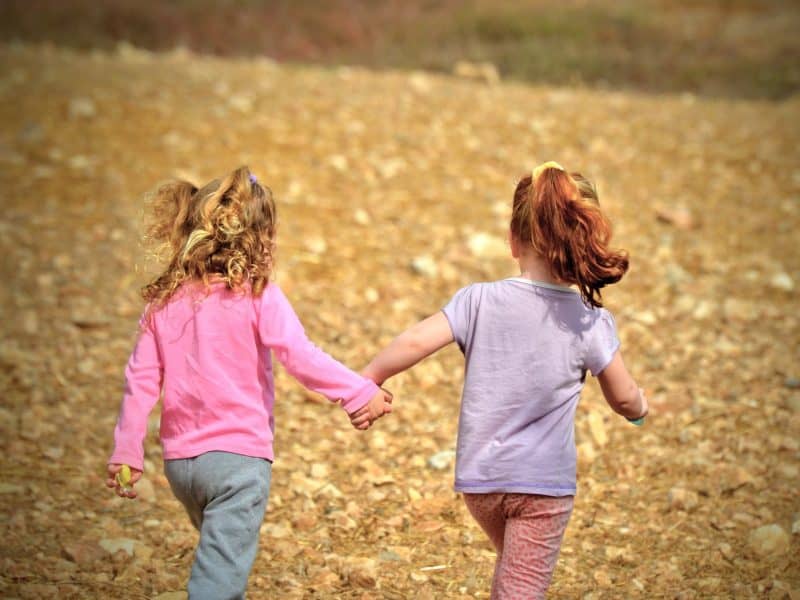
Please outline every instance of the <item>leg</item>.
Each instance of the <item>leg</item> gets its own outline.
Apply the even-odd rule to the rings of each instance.
[[[191,475],[193,463],[196,459],[172,459],[164,461],[164,471],[174,495],[183,505],[194,527],[199,530],[202,522],[202,507],[192,495]]]
[[[497,579],[497,575],[504,549],[504,542],[506,526],[506,520],[503,508],[503,499],[506,494],[498,493],[488,494],[464,494],[465,504],[472,515],[487,535],[494,546],[497,553],[493,578],[494,583]]]
[[[200,537],[188,585],[190,600],[231,600],[244,598],[248,577],[257,552],[259,531],[266,507],[272,465],[266,460],[222,452],[209,452],[194,459],[192,478],[192,498],[203,507],[200,523]]]
[[[522,494],[509,494],[506,498],[506,513],[508,518],[504,542],[505,550],[499,564],[493,584],[492,600],[502,600],[515,598],[544,599],[556,564],[562,539],[573,508],[573,497],[553,497]]]

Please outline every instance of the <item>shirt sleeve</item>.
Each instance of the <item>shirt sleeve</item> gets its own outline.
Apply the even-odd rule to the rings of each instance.
[[[465,350],[466,343],[473,319],[473,303],[472,298],[475,285],[473,284],[460,289],[443,308],[442,310],[450,325],[454,338],[462,352]]]
[[[332,401],[342,400],[342,407],[349,413],[355,412],[365,405],[378,391],[378,386],[370,380],[357,374],[314,345],[307,337],[299,319],[285,295],[276,284],[270,283],[262,294],[259,313],[258,330],[262,344],[272,350],[276,358],[294,378],[306,387],[325,396]]]
[[[144,448],[144,441],[147,431],[147,422],[149,414],[160,397],[163,375],[163,366],[152,322],[145,322],[143,318],[140,322],[140,332],[139,337],[125,369],[125,384],[122,402],[114,434],[114,450],[108,463],[126,464],[136,469],[143,470]]]
[[[614,318],[607,310],[600,308],[600,313],[591,330],[585,361],[585,366],[595,378],[606,368],[621,345],[617,335]]]

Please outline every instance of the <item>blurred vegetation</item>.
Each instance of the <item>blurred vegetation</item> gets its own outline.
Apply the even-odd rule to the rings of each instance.
[[[165,50],[181,45],[197,52],[230,55],[265,55],[281,61],[360,64],[375,68],[422,68],[449,72],[458,60],[492,62],[503,77],[548,84],[575,84],[656,92],[691,92],[704,95],[772,99],[786,98],[800,90],[800,2],[793,0],[321,0],[312,1],[269,0],[4,0],[0,5],[0,40],[38,42],[82,48],[112,48],[122,40],[146,49]]]

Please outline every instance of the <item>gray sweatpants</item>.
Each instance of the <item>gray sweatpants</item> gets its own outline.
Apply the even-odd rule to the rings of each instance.
[[[248,577],[257,552],[259,532],[266,507],[271,477],[271,463],[264,459],[217,451],[212,451],[194,458],[165,460],[165,473],[174,494],[184,506],[193,524],[201,532],[188,584],[189,600],[231,600],[244,598]]]

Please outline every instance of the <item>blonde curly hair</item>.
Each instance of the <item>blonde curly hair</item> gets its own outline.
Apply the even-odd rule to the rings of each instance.
[[[147,239],[158,244],[167,261],[167,269],[142,288],[142,296],[148,304],[148,315],[166,303],[184,283],[191,281],[201,282],[207,287],[214,282],[224,282],[230,290],[245,290],[255,296],[259,296],[268,283],[274,264],[276,210],[271,190],[258,182],[246,166],[242,166],[221,179],[214,180],[199,188],[184,179],[167,183],[158,188],[152,198],[151,222],[147,231]]]

